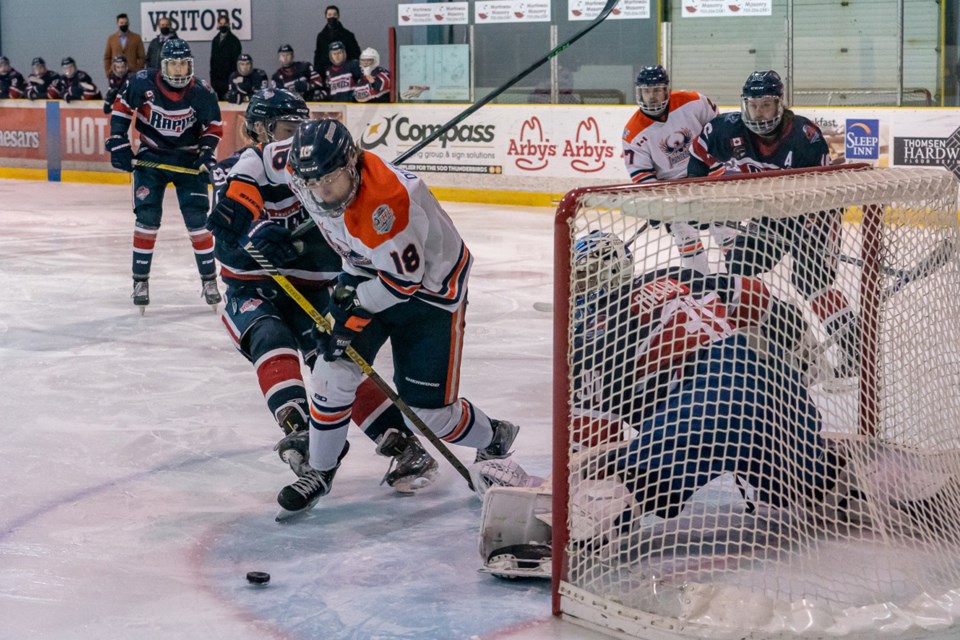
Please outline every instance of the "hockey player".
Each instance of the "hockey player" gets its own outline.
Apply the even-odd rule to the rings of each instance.
[[[636,77],[636,100],[639,107],[625,127],[622,141],[625,166],[633,183],[643,183],[686,178],[690,144],[706,124],[718,115],[718,109],[710,99],[692,91],[671,91],[669,77],[662,65],[643,67]],[[705,274],[710,272],[706,254],[697,228],[683,221],[666,225],[681,256],[681,264]],[[737,232],[719,225],[710,225],[711,234],[722,247],[731,242]],[[660,222],[650,221],[656,226]]]
[[[134,212],[136,216],[133,247],[133,304],[142,308],[150,303],[148,283],[152,264],[153,251],[161,221],[163,196],[167,183],[174,183],[183,218],[191,240],[202,287],[201,295],[208,305],[216,306],[221,300],[216,281],[213,239],[204,226],[209,208],[208,188],[210,176],[216,165],[215,151],[222,135],[221,113],[214,93],[206,83],[194,77],[194,62],[188,43],[179,39],[170,39],[162,47],[160,70],[149,69],[137,72],[114,102],[110,124],[111,136],[106,142],[113,167],[133,173]],[[138,160],[200,170],[197,175],[135,165]],[[141,148],[135,160],[127,132],[133,119]]]
[[[0,56],[0,99],[15,99],[24,97],[25,87],[24,77],[10,65],[9,59],[5,56]]]
[[[278,48],[278,56],[280,67],[271,78],[274,87],[289,90],[299,94],[306,101],[322,100],[326,94],[323,78],[314,69],[309,63],[294,60],[294,50],[291,45],[285,44]]]
[[[51,86],[58,78],[57,74],[47,69],[44,59],[41,57],[35,57],[31,63],[32,73],[28,76],[25,94],[29,100],[44,99],[48,97],[48,91]]]
[[[270,81],[263,70],[254,68],[252,56],[248,54],[242,54],[237,58],[236,71],[231,74],[228,81],[228,88],[225,99],[232,104],[241,104],[248,101],[255,92],[270,86]]]
[[[380,60],[378,52],[372,48],[366,48],[361,54],[359,60],[361,75],[354,89],[354,100],[359,103],[370,102],[390,102],[391,82],[389,70],[380,66]]]
[[[466,399],[458,398],[459,367],[463,333],[467,278],[473,259],[449,218],[418,176],[389,165],[375,155],[359,151],[346,127],[337,120],[323,119],[302,124],[293,138],[288,161],[291,186],[330,246],[344,258],[344,269],[325,312],[332,323],[332,334],[322,334],[321,347],[324,356],[313,366],[310,426],[310,470],[296,482],[282,490],[277,499],[283,510],[297,512],[310,508],[329,490],[346,448],[346,433],[362,372],[356,364],[342,356],[350,345],[369,362],[388,338],[392,343],[395,384],[399,393],[433,432],[448,442],[476,448],[478,460],[507,457],[519,429],[508,421],[492,420]],[[277,253],[294,253],[289,235],[276,234]],[[269,156],[274,150],[269,144],[264,153]]]
[[[262,219],[293,233],[309,218],[285,181],[277,178],[284,162],[277,169],[274,159],[284,160],[297,124],[309,118],[308,108],[300,96],[285,90],[264,89],[252,95],[245,117],[248,136],[256,143],[220,163],[218,174],[224,169],[229,172],[217,189],[217,202],[207,226],[217,236],[216,256],[221,265],[221,277],[227,286],[222,319],[236,348],[253,364],[268,407],[286,436],[276,445],[280,455],[299,474],[306,459],[308,435],[308,403],[297,352],[311,368],[317,356],[312,320],[240,246],[240,236],[230,230],[234,218],[252,219],[254,212],[246,208],[252,199],[263,212]],[[437,464],[403,423],[401,414],[369,379],[362,384],[353,407],[353,419],[377,445],[377,453],[393,458],[383,481],[401,493],[414,492],[431,484],[439,472]],[[303,234],[304,245],[310,249],[290,260],[280,271],[293,282],[314,306],[324,309],[329,302],[329,290],[341,269],[341,258],[326,243],[315,226]],[[262,243],[272,228],[267,226],[254,233],[254,241]],[[270,156],[264,155],[264,147],[273,142],[284,143],[275,145]],[[262,249],[270,254],[269,239]]]
[[[84,71],[77,69],[75,61],[72,57],[64,57],[61,63],[61,74],[48,88],[48,99],[62,99],[67,102],[79,100],[101,100],[102,96],[89,74]]]
[[[104,101],[103,109],[106,114],[112,113],[112,107],[117,97],[123,90],[130,77],[129,66],[125,55],[120,54],[113,58],[108,76],[108,89]]]
[[[326,101],[337,102],[348,102],[353,101],[353,95],[354,87],[362,76],[358,60],[348,60],[346,50],[342,42],[337,41],[330,44],[329,54],[330,64],[325,71]]]
[[[705,176],[719,172],[750,173],[772,170],[824,166],[829,163],[829,150],[818,125],[784,107],[784,85],[776,71],[756,71],[749,76],[742,89],[741,111],[720,116],[711,121],[692,145],[688,172],[690,176]],[[738,235],[732,248],[725,256],[729,272],[749,276],[772,268],[789,252],[792,256],[792,282],[807,300],[829,335],[838,334],[843,358],[836,370],[838,378],[855,375],[859,352],[859,330],[849,330],[848,325],[856,327],[856,317],[844,292],[834,288],[841,231],[841,210],[829,210],[781,220],[762,218]]]

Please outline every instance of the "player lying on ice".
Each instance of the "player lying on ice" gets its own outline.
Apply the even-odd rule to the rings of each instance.
[[[595,232],[577,242],[577,283],[582,285],[575,306],[573,435],[583,448],[577,455],[580,480],[571,479],[572,537],[602,545],[625,533],[641,514],[675,518],[697,490],[724,474],[732,474],[759,505],[790,512],[801,521],[865,525],[850,504],[852,499],[871,502],[870,515],[897,529],[918,527],[942,534],[936,497],[950,478],[910,451],[855,437],[824,437],[820,412],[808,393],[803,348],[807,327],[795,304],[776,298],[759,279],[722,275],[704,277],[691,270],[668,268],[633,277],[632,260],[619,238]],[[500,487],[535,484],[514,463],[495,461],[486,464],[487,487],[483,520],[481,550],[489,572],[499,575],[542,575],[549,555],[549,518],[543,496],[550,493],[547,485],[521,489]]]

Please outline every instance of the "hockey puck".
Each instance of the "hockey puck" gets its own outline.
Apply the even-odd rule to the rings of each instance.
[[[246,578],[249,583],[257,585],[263,585],[267,584],[270,580],[270,574],[265,572],[255,571],[251,571],[246,574]]]

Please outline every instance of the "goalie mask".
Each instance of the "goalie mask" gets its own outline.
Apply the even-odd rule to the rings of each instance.
[[[643,67],[636,77],[636,101],[642,112],[647,116],[656,117],[662,114],[669,107],[670,93],[669,77],[662,65],[653,66]]]
[[[181,89],[189,85],[193,78],[194,72],[194,60],[188,43],[181,39],[175,38],[166,41],[163,45],[161,52],[161,76],[168,85],[176,89]]]
[[[771,71],[755,71],[748,78],[742,89],[741,114],[744,125],[751,131],[759,135],[764,136],[771,134],[781,122],[784,111],[783,99],[784,93],[784,86],[778,73]]]
[[[578,239],[575,244],[574,289],[577,295],[598,296],[619,288],[633,279],[633,264],[632,257],[621,238],[615,235],[598,231],[594,231]]]
[[[245,129],[250,138],[259,143],[271,142],[278,139],[282,140],[291,137],[295,132],[298,124],[309,119],[309,111],[305,102],[299,95],[284,89],[263,89],[255,93],[251,98],[245,114]],[[291,123],[287,125],[282,125],[278,132],[278,123]]]
[[[360,185],[357,148],[347,128],[337,120],[323,119],[302,124],[294,136],[287,164],[292,172],[291,187],[310,214],[323,217],[340,217],[356,196]]]

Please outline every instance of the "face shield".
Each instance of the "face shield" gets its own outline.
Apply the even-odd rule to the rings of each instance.
[[[325,175],[315,179],[305,180],[294,172],[291,179],[291,187],[309,213],[317,216],[334,218],[343,215],[346,209],[356,196],[359,188],[359,178],[356,168],[356,156],[353,155],[346,166],[337,169]]]

